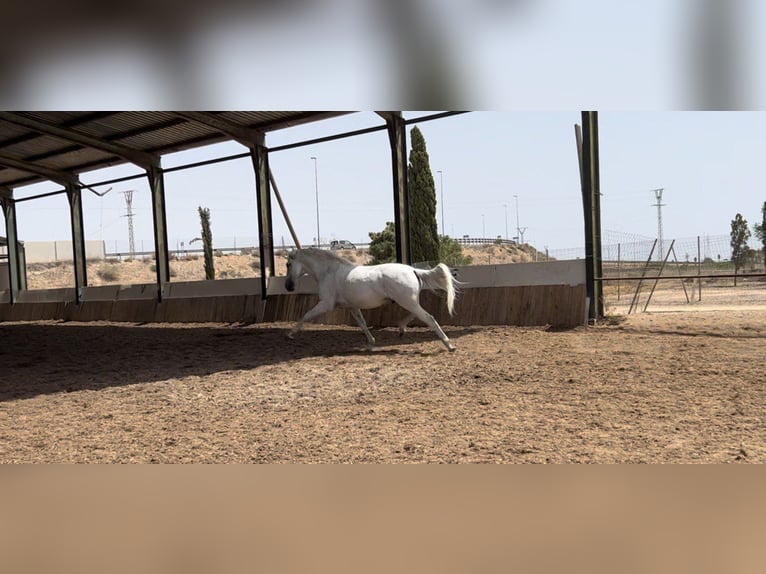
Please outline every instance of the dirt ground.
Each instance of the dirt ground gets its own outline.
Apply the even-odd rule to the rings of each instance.
[[[614,317],[598,326],[559,331],[542,328],[494,327],[446,328],[459,350],[449,354],[429,331],[416,328],[400,339],[394,330],[376,330],[379,345],[374,353],[363,348],[364,336],[356,328],[311,326],[294,342],[284,338],[288,324],[230,325],[135,325],[96,323],[0,323],[0,462],[320,463],[380,462],[385,463],[688,463],[766,463],[766,391],[763,368],[766,351],[766,308],[741,310],[664,311]]]

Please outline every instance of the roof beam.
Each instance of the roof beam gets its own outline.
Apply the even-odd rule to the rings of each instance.
[[[187,120],[199,123],[215,129],[227,136],[235,139],[241,143],[250,147],[254,144],[264,146],[265,141],[263,132],[230,122],[210,112],[190,111],[185,112],[173,112],[174,114]]]
[[[375,113],[388,122],[393,117],[399,118],[403,117],[401,111],[375,111]]]
[[[77,176],[73,173],[45,167],[35,163],[28,162],[0,154],[0,165],[37,175],[44,177],[63,186],[67,186],[68,184],[77,182]]]
[[[152,166],[158,166],[160,162],[159,156],[94,137],[72,129],[58,126],[44,122],[13,112],[0,111],[0,119],[24,127],[42,134],[56,137],[63,140],[111,153],[133,163],[145,168]]]

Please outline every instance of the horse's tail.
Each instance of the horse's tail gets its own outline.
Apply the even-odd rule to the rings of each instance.
[[[454,278],[449,268],[443,263],[439,263],[437,266],[429,270],[415,269],[415,273],[419,278],[421,282],[421,289],[426,289],[435,290],[440,289],[446,291],[447,297],[447,308],[450,315],[454,315],[454,303],[456,298],[458,282]]]

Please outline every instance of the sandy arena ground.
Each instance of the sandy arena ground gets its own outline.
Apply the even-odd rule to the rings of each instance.
[[[428,330],[415,329],[400,339],[394,330],[375,330],[380,345],[375,353],[363,349],[364,336],[356,328],[311,326],[294,342],[285,339],[287,325],[137,325],[56,323],[0,324],[0,462],[310,462],[593,463],[766,462],[766,389],[763,366],[766,355],[766,310],[684,311],[665,311],[617,317],[599,326],[556,331],[539,328],[494,327],[446,328],[459,350],[449,354]]]

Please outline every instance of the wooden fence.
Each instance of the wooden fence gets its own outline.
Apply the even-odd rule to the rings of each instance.
[[[162,301],[157,302],[156,285],[85,287],[81,304],[75,304],[74,289],[60,289],[40,291],[22,291],[14,305],[0,300],[0,321],[25,321],[44,320],[142,322],[293,322],[303,316],[318,300],[311,285],[303,285],[302,292],[289,294],[284,291],[282,278],[273,278],[269,298],[263,301],[258,292],[258,281],[247,279],[171,284]],[[465,267],[457,273],[465,283],[457,300],[453,317],[448,316],[443,293],[424,292],[421,296],[422,305],[442,325],[549,325],[557,327],[571,327],[584,324],[587,307],[582,262],[539,263]],[[407,313],[395,304],[388,304],[376,309],[363,311],[368,323],[373,326],[395,326]],[[319,320],[325,324],[357,324],[346,310],[335,310]]]

